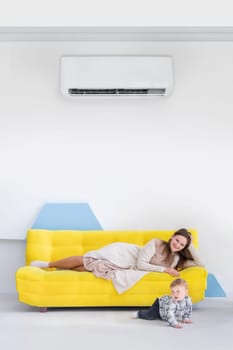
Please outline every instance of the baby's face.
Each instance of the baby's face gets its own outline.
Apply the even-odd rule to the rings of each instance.
[[[180,285],[176,286],[171,288],[171,294],[173,299],[177,301],[180,301],[184,299],[187,294],[187,290],[184,286]]]

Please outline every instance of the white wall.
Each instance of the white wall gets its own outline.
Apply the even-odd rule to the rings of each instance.
[[[0,26],[232,26],[232,0],[169,0],[116,0],[58,0],[42,0],[38,1],[32,0],[9,0],[1,4],[0,21]]]
[[[0,184],[0,237],[5,238],[24,238],[26,230],[30,227],[44,202],[88,202],[105,229],[147,229],[193,227],[199,229],[201,250],[208,269],[215,274],[229,295],[233,294],[232,274],[227,267],[231,260],[232,228],[233,167],[232,162],[233,138],[233,102],[232,98],[233,84],[233,43],[141,42],[67,42],[0,42],[0,157],[1,161]],[[69,101],[60,96],[58,84],[59,60],[62,54],[173,54],[175,65],[176,87],[172,97],[147,100],[121,100]],[[5,262],[11,254],[11,264],[18,264],[22,259],[18,257],[17,262],[12,259],[10,240],[7,250],[5,239],[0,260],[6,274]]]

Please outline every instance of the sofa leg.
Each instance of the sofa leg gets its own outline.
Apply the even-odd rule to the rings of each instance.
[[[40,312],[43,313],[47,312],[48,310],[48,308],[46,307],[40,307]]]

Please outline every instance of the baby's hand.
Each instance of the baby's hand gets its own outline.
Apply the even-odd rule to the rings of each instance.
[[[192,322],[192,320],[188,319],[186,319],[182,321],[184,322],[182,323],[191,324]]]
[[[182,325],[178,323],[178,325],[177,323],[174,327],[178,329],[180,329],[184,327]]]
[[[172,276],[178,277],[180,275],[178,271],[172,268],[167,268],[166,267],[165,272],[171,275]]]

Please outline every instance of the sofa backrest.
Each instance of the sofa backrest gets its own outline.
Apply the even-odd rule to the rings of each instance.
[[[135,230],[115,231],[95,230],[89,231],[67,230],[56,230],[34,229],[30,229],[27,233],[26,258],[26,263],[28,264],[33,260],[38,260],[53,261],[75,255],[82,255],[91,250],[95,250],[114,242],[124,242],[133,243],[143,247],[150,239],[156,238],[168,241],[175,231],[173,230],[163,230],[145,231]],[[194,247],[198,248],[198,235],[197,231],[193,229],[188,229],[192,234]]]

